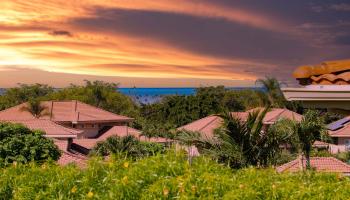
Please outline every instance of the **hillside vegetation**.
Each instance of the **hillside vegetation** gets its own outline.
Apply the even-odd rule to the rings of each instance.
[[[350,180],[338,174],[332,174],[309,172],[293,174],[278,174],[272,169],[265,169],[247,168],[234,171],[225,166],[220,165],[205,157],[196,158],[190,167],[185,156],[168,153],[134,161],[120,158],[113,158],[105,163],[98,159],[93,159],[87,168],[82,170],[72,166],[61,167],[53,164],[37,165],[22,165],[18,164],[11,167],[1,169],[0,176],[0,199],[175,199],[304,199],[344,199],[350,196]]]

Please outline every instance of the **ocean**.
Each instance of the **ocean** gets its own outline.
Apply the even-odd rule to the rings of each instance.
[[[156,102],[162,99],[163,96],[172,95],[194,95],[196,91],[196,88],[192,87],[190,88],[118,88],[117,90],[123,94],[129,96],[135,101],[142,104],[148,104]],[[257,87],[230,87],[229,90],[243,90],[247,89],[254,90],[259,90],[263,91],[263,88]]]

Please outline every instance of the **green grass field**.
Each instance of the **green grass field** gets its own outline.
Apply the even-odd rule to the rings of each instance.
[[[155,156],[136,161],[132,161],[125,159],[112,159],[106,163],[96,159],[92,159],[88,167],[82,170],[73,166],[62,167],[51,164],[45,164],[41,166],[32,164],[28,165],[15,165],[0,170],[0,199],[275,199],[348,199],[350,195],[350,179],[338,174],[331,174],[310,172],[293,174],[278,174],[272,169],[258,169],[250,168],[233,171],[204,157],[196,158],[190,167],[185,156],[169,154]]]

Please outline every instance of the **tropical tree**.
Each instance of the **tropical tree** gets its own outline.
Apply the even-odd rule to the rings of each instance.
[[[43,116],[48,115],[50,114],[48,110],[48,107],[42,103],[39,99],[35,98],[37,99],[31,99],[23,106],[19,109],[22,111],[31,113],[35,118],[39,118]]]
[[[264,79],[259,79],[255,82],[259,84],[260,84],[266,89],[268,101],[271,106],[274,107],[286,107],[286,101],[283,95],[280,85],[279,81],[275,78],[267,77]]]
[[[11,164],[15,162],[20,163],[25,163],[33,161],[42,162],[50,159],[54,160],[58,160],[61,154],[60,151],[51,139],[44,137],[44,133],[40,131],[33,131],[27,128],[20,124],[0,123],[0,166],[5,166]]]
[[[328,133],[324,122],[324,118],[320,117],[320,113],[315,110],[308,110],[304,115],[302,120],[299,122],[287,119],[284,119],[278,122],[275,126],[278,132],[291,136],[289,141],[291,145],[298,149],[302,153],[304,154],[306,161],[306,165],[307,169],[311,169],[310,160],[310,155],[312,148],[313,143],[317,140],[328,141],[329,139]]]
[[[91,154],[96,155],[104,156],[112,154],[122,155],[124,154],[131,157],[136,158],[142,157],[155,154],[164,150],[163,146],[159,144],[147,142],[141,142],[138,140],[133,136],[129,135],[124,137],[114,136],[108,138],[105,141],[97,143],[97,144],[93,149],[91,153]]]
[[[227,112],[227,113],[220,115],[223,120],[223,126],[216,130],[214,137],[210,139],[201,137],[198,134],[180,133],[178,138],[186,144],[193,144],[197,146],[201,152],[211,155],[215,159],[221,162],[223,162],[234,168],[251,165],[258,166],[265,166],[270,164],[274,164],[277,154],[281,151],[279,147],[284,143],[287,138],[282,135],[276,134],[276,132],[270,132],[263,123],[263,119],[268,109],[268,108],[256,111],[249,114],[248,118],[245,120],[239,119]]]

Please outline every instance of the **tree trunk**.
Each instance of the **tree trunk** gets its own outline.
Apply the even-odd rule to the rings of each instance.
[[[310,157],[311,147],[309,146],[308,145],[305,149],[305,154],[306,164],[306,168],[307,170],[311,169]]]

